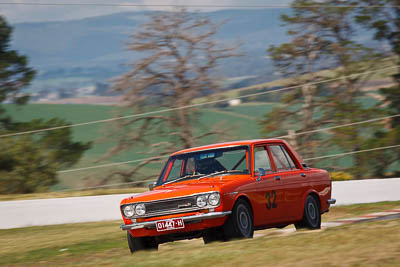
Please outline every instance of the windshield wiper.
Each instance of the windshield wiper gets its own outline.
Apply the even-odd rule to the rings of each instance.
[[[191,178],[192,178],[204,175],[205,174],[196,174],[194,175],[187,175],[183,177],[181,177],[171,181],[165,182],[163,185],[172,183],[186,179]]]
[[[198,178],[200,179],[209,177],[221,174],[230,173],[241,173],[244,171],[240,170],[222,170],[224,171],[219,171],[203,176]]]

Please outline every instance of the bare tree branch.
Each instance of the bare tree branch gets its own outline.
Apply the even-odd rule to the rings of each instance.
[[[184,106],[190,105],[195,98],[206,95],[218,89],[215,68],[223,59],[240,55],[235,52],[237,46],[222,46],[214,39],[220,25],[211,22],[209,18],[188,12],[184,9],[179,9],[174,12],[160,12],[151,16],[149,22],[143,25],[133,36],[128,46],[129,50],[142,53],[143,57],[132,64],[132,70],[114,80],[113,90],[124,93],[123,101],[124,107],[128,107],[136,113],[141,113],[162,107],[178,109],[157,115],[144,116],[116,123],[112,135],[118,137],[119,142],[116,146],[109,150],[105,157],[111,157],[124,151],[130,150],[148,155],[167,155],[179,149],[188,148],[201,143],[205,137],[226,134],[220,129],[213,130],[210,126],[201,134],[197,134],[198,118],[199,113],[194,109],[179,109]],[[115,171],[111,176],[121,176],[126,181],[130,180],[145,166],[155,161],[145,160],[127,172]]]

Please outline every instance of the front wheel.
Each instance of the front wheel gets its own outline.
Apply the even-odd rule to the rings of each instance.
[[[295,224],[296,229],[300,229],[304,228],[311,229],[320,229],[321,227],[321,215],[318,201],[315,196],[308,195],[306,199],[304,208],[303,217],[302,221],[299,222]]]
[[[220,241],[224,241],[224,237],[222,229],[218,228],[213,228],[215,229],[210,229],[204,232],[203,234],[203,238],[204,244],[208,244],[212,242]]]
[[[253,215],[251,209],[249,205],[245,200],[239,199],[235,204],[231,214],[226,222],[224,226],[224,230],[225,238],[228,240],[235,238],[252,238],[254,232],[253,219]]]
[[[143,250],[152,250],[150,249],[157,250],[158,248],[158,244],[155,239],[156,238],[150,237],[133,237],[128,230],[127,235],[127,237],[129,248],[131,252],[132,253]]]

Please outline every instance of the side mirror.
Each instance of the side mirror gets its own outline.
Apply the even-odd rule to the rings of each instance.
[[[148,185],[150,191],[152,191],[156,185],[156,182],[153,182]]]
[[[266,174],[266,173],[265,169],[261,168],[259,168],[258,171],[258,178],[255,180],[260,181],[261,180],[261,176],[267,175]]]

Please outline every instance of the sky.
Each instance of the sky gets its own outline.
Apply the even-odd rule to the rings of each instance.
[[[77,19],[121,12],[143,10],[168,10],[171,8],[165,7],[127,7],[105,6],[68,6],[24,5],[2,4],[1,3],[38,3],[43,4],[47,3],[58,4],[68,3],[69,4],[76,3],[80,4],[84,3],[93,4],[105,4],[109,3],[116,4],[138,4],[155,5],[159,4],[166,5],[170,4],[181,5],[268,5],[288,5],[292,0],[133,0],[129,1],[125,0],[117,1],[119,0],[0,0],[0,14],[6,17],[7,21],[11,23],[53,21],[57,21]],[[228,8],[207,8],[190,8],[190,10],[199,11],[210,11]]]

